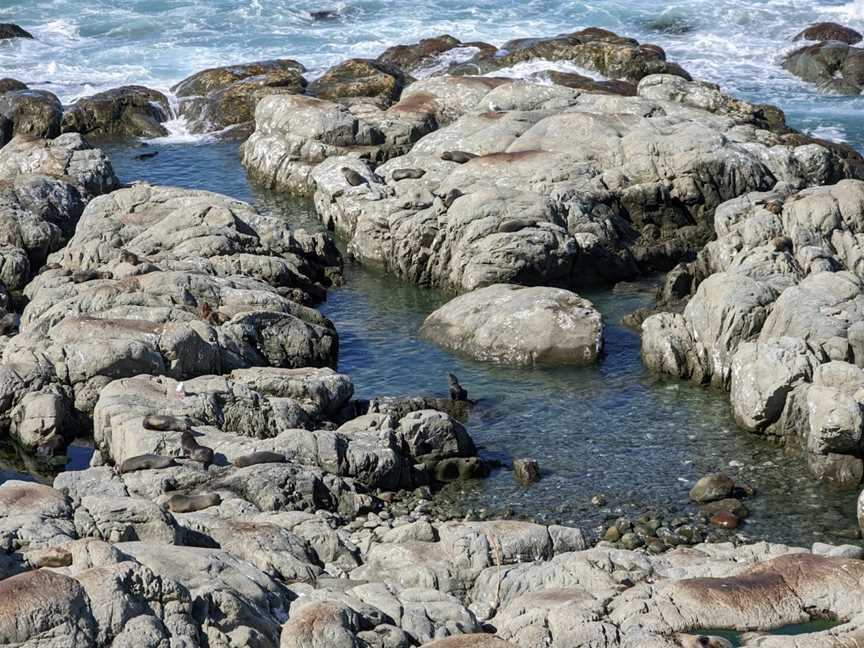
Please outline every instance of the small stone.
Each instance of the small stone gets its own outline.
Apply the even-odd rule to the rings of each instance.
[[[634,533],[633,532],[624,534],[620,541],[623,548],[630,550],[632,550],[642,546],[643,542],[641,538]]]
[[[732,513],[725,511],[720,511],[711,516],[710,521],[711,524],[717,527],[727,529],[734,529],[738,527],[739,523],[739,518]]]
[[[607,529],[603,537],[603,540],[614,543],[619,541],[621,538],[621,532],[614,526]]]
[[[646,546],[648,551],[653,554],[658,554],[663,553],[667,550],[667,546],[663,542],[655,538],[648,541]]]
[[[594,495],[591,499],[591,503],[595,506],[599,507],[604,506],[607,502],[606,498],[603,494]]]
[[[522,484],[531,484],[540,480],[540,471],[538,462],[534,459],[526,458],[516,459],[513,462],[514,477]]]
[[[705,503],[723,499],[729,497],[733,492],[735,485],[733,479],[722,473],[712,473],[701,478],[691,490],[689,494],[690,499],[698,503]]]

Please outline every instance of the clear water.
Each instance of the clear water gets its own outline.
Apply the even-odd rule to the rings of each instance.
[[[444,493],[464,507],[499,511],[506,508],[548,520],[597,523],[605,516],[654,506],[688,511],[687,490],[705,472],[722,469],[755,487],[759,494],[747,502],[753,514],[740,531],[747,536],[804,544],[818,540],[844,542],[855,523],[855,493],[835,493],[810,479],[801,460],[758,438],[736,430],[724,394],[648,375],[639,361],[639,338],[617,324],[623,314],[651,300],[646,290],[590,294],[608,321],[606,354],[598,368],[525,371],[499,368],[453,356],[417,338],[418,325],[448,296],[405,284],[358,267],[348,267],[346,287],[332,291],[322,310],[336,322],[342,340],[340,369],[352,375],[360,396],[446,393],[446,371],[455,372],[479,403],[470,420],[470,431],[489,458],[536,457],[543,468],[543,480],[526,490],[516,485],[509,471],[498,471],[488,480]],[[393,0],[217,0],[205,3],[188,0],[132,0],[122,3],[93,0],[51,0],[31,2],[0,0],[0,21],[15,21],[35,34],[38,40],[0,43],[0,73],[55,91],[64,101],[123,83],[139,83],[163,89],[194,71],[216,65],[278,57],[297,58],[315,73],[346,57],[376,55],[389,45],[449,31],[464,40],[483,39],[497,44],[513,37],[560,33],[595,24],[659,44],[696,76],[711,80],[744,97],[782,105],[794,125],[826,137],[846,140],[864,150],[863,98],[823,97],[776,65],[795,33],[814,20],[833,19],[864,30],[864,1],[691,0],[686,2],[509,0],[483,3],[457,0],[406,3]],[[150,143],[159,156],[145,161],[133,160],[140,149],[121,144],[106,146],[122,179],[205,188],[248,200],[296,224],[319,227],[309,204],[278,197],[249,186],[238,160],[236,143],[177,136]],[[686,33],[666,33],[651,26],[659,16],[690,26]],[[337,20],[316,23],[309,12],[336,8]],[[589,503],[594,494],[604,494],[609,504],[600,511]]]
[[[801,624],[791,624],[771,631],[765,634],[775,636],[796,636],[820,632],[834,628],[842,622],[835,620],[825,619],[823,620],[816,620]],[[721,637],[728,640],[734,648],[742,646],[742,632],[722,629],[703,629],[693,631],[689,634],[698,635],[705,635]]]

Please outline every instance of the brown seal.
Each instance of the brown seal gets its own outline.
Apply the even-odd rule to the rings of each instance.
[[[286,459],[284,455],[280,453],[268,451],[260,451],[237,457],[233,462],[234,466],[241,468],[259,464],[274,463],[285,463]]]
[[[141,262],[140,258],[134,253],[126,249],[122,249],[120,253],[120,260],[131,265],[136,266],[140,264]]]
[[[451,373],[447,373],[450,397],[452,401],[468,401],[468,396],[467,391],[460,384],[457,377]]]
[[[173,495],[166,501],[165,505],[168,510],[175,513],[187,513],[202,510],[214,506],[218,506],[222,501],[220,496],[214,492],[209,494],[195,495],[189,495],[177,494]]]
[[[184,431],[181,436],[181,446],[186,456],[191,460],[208,465],[213,462],[214,452],[211,448],[199,444],[191,431]]]
[[[453,189],[450,190],[447,194],[441,197],[445,209],[449,209],[455,200],[464,195],[459,189]]]
[[[350,185],[354,187],[369,183],[361,174],[360,174],[354,170],[344,166],[341,170],[343,176],[348,183]]]
[[[463,164],[479,156],[469,152],[461,151],[446,151],[441,154],[441,159],[445,161],[451,161],[459,164]]]
[[[188,430],[190,426],[188,420],[184,417],[179,417],[168,415],[149,415],[144,418],[142,424],[145,429],[159,431],[184,431]]]
[[[420,179],[427,173],[422,169],[403,168],[394,170],[391,175],[392,181],[397,182],[406,179]]]
[[[129,458],[122,462],[119,468],[120,473],[127,473],[142,470],[161,469],[176,465],[172,457],[150,454],[144,454]]]

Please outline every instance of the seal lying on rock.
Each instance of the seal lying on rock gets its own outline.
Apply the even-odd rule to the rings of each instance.
[[[191,431],[184,431],[181,436],[181,446],[186,456],[191,460],[208,465],[213,462],[214,453],[212,449],[206,446],[200,445]]]
[[[344,166],[341,170],[342,173],[349,185],[356,187],[364,184],[368,184],[368,181],[360,174],[352,169]]]
[[[479,156],[469,152],[459,151],[446,151],[441,154],[441,159],[445,161],[451,161],[459,164],[463,164]]]
[[[138,265],[141,261],[138,255],[126,249],[122,249],[120,255],[120,260],[124,262],[134,266]]]
[[[132,457],[123,461],[119,468],[121,474],[142,470],[161,469],[176,465],[172,457],[150,454],[145,454]]]
[[[420,179],[426,174],[425,170],[421,169],[404,168],[402,169],[397,169],[392,172],[391,177],[394,181],[400,181],[406,179]]]
[[[237,457],[233,462],[234,467],[242,468],[258,464],[277,463],[285,463],[286,459],[284,455],[280,453],[268,451],[261,451]]]
[[[142,425],[145,429],[159,431],[187,431],[189,428],[189,422],[183,417],[179,417],[167,415],[149,415],[143,419]]]
[[[89,270],[84,270],[80,271],[72,272],[72,281],[77,284],[80,283],[85,283],[92,280],[101,279],[106,278],[105,274],[100,272]]]
[[[213,493],[200,495],[189,495],[177,494],[173,495],[166,501],[165,505],[170,512],[177,513],[187,513],[202,510],[214,506],[218,506],[222,501],[220,495]]]
[[[449,209],[455,200],[464,195],[462,191],[456,188],[452,189],[444,195],[440,197],[445,208],[445,209]]]
[[[468,396],[467,391],[460,384],[457,377],[453,373],[448,373],[448,383],[451,400],[456,401],[468,401]]]

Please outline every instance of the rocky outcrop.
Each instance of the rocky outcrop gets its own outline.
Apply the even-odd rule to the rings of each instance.
[[[380,60],[362,59],[349,59],[327,70],[324,74],[309,85],[309,93],[321,99],[338,102],[342,101],[370,103],[385,108],[398,101],[402,91],[413,79],[396,66]]]
[[[40,138],[53,138],[61,133],[62,106],[58,98],[52,93],[42,90],[21,89],[8,91],[0,95],[0,127],[2,127],[2,140],[0,144],[4,144],[17,135],[27,135]]]
[[[780,185],[773,192],[746,195],[720,206],[715,217],[717,240],[708,244],[695,262],[682,266],[675,275],[689,276],[696,288],[682,314],[659,314],[643,323],[642,352],[645,363],[655,370],[731,389],[732,408],[739,424],[746,429],[779,436],[790,445],[806,449],[814,475],[844,484],[858,484],[864,471],[860,441],[862,432],[859,369],[864,363],[858,320],[864,299],[858,238],[864,219],[864,182],[848,179],[834,185],[797,191]]]
[[[505,42],[497,52],[482,51],[469,61],[455,64],[447,72],[451,74],[487,74],[524,62],[538,59],[552,62],[565,61],[600,74],[609,79],[622,79],[635,83],[647,76],[655,74],[672,74],[690,80],[689,74],[678,65],[667,61],[664,50],[656,45],[640,44],[636,40],[620,36],[604,29],[590,28],[580,31],[548,38],[525,38]]]
[[[388,48],[378,57],[378,61],[391,64],[421,79],[430,76],[437,72],[446,71],[447,66],[454,62],[446,59],[458,56],[464,59],[469,59],[480,53],[491,55],[495,54],[498,50],[494,45],[481,42],[470,42],[466,43],[448,34],[423,39],[416,43],[408,45],[398,45]]]
[[[299,303],[321,300],[330,281],[339,275],[340,258],[331,242],[323,236],[288,230],[281,221],[261,215],[246,204],[211,193],[138,184],[96,199],[87,206],[68,245],[49,259],[51,265],[26,287],[29,302],[21,317],[21,332],[5,346],[2,371],[6,374],[3,415],[14,437],[32,447],[49,442],[53,436],[73,433],[80,421],[62,414],[77,411],[84,426],[102,388],[114,379],[144,374],[173,377],[178,380],[258,366],[286,367],[333,366],[339,345],[334,326],[318,312]]]
[[[34,39],[33,35],[16,24],[10,23],[2,23],[0,26],[0,40],[7,39],[19,38]]]
[[[171,89],[179,99],[179,112],[187,121],[192,132],[199,133],[221,130],[228,128],[239,128],[239,132],[249,128],[258,102],[264,96],[272,94],[298,94],[303,92],[306,82],[302,75],[306,69],[297,61],[287,59],[252,63],[208,69],[197,73],[180,82]]]
[[[61,131],[66,132],[76,132],[83,135],[135,137],[160,137],[169,134],[162,123],[169,119],[171,111],[168,100],[163,93],[140,86],[125,86],[79,99],[63,113]]]
[[[114,190],[119,183],[107,158],[100,150],[91,148],[78,134],[67,134],[52,140],[43,140],[28,136],[17,136],[0,150],[0,202],[3,206],[0,225],[0,281],[7,290],[20,291],[46,260],[47,256],[61,248],[72,234],[76,224],[88,201],[96,196]]]
[[[784,59],[783,66],[787,71],[816,86],[822,92],[845,95],[859,95],[864,87],[864,48],[860,48],[835,40],[830,40],[813,45],[809,45],[791,52]]]
[[[724,201],[749,191],[768,190],[779,181],[800,186],[833,182],[858,171],[843,156],[816,143],[790,143],[781,113],[730,99],[713,86],[668,76],[644,78],[637,97],[614,97],[582,93],[568,88],[499,82],[454,122],[420,139],[409,152],[377,166],[356,155],[329,156],[312,171],[317,209],[324,222],[348,238],[350,256],[418,283],[468,290],[495,283],[539,284],[572,287],[632,278],[643,272],[669,269],[679,259],[694,255],[711,238],[714,210]],[[267,142],[262,137],[246,150],[247,165],[254,162],[249,153],[276,152],[278,136]],[[309,142],[298,132],[298,145]]]
[[[524,287],[508,284],[495,284],[457,297],[429,315],[421,327],[421,335],[443,346],[477,359],[520,365],[555,365],[559,364],[588,365],[596,361],[603,347],[603,327],[601,315],[590,302],[571,292],[562,289],[539,287]]]
[[[835,41],[845,43],[849,45],[855,45],[864,40],[864,37],[860,33],[853,29],[833,22],[820,22],[811,25],[800,32],[792,39],[795,41],[803,40],[820,42],[829,41]]]

